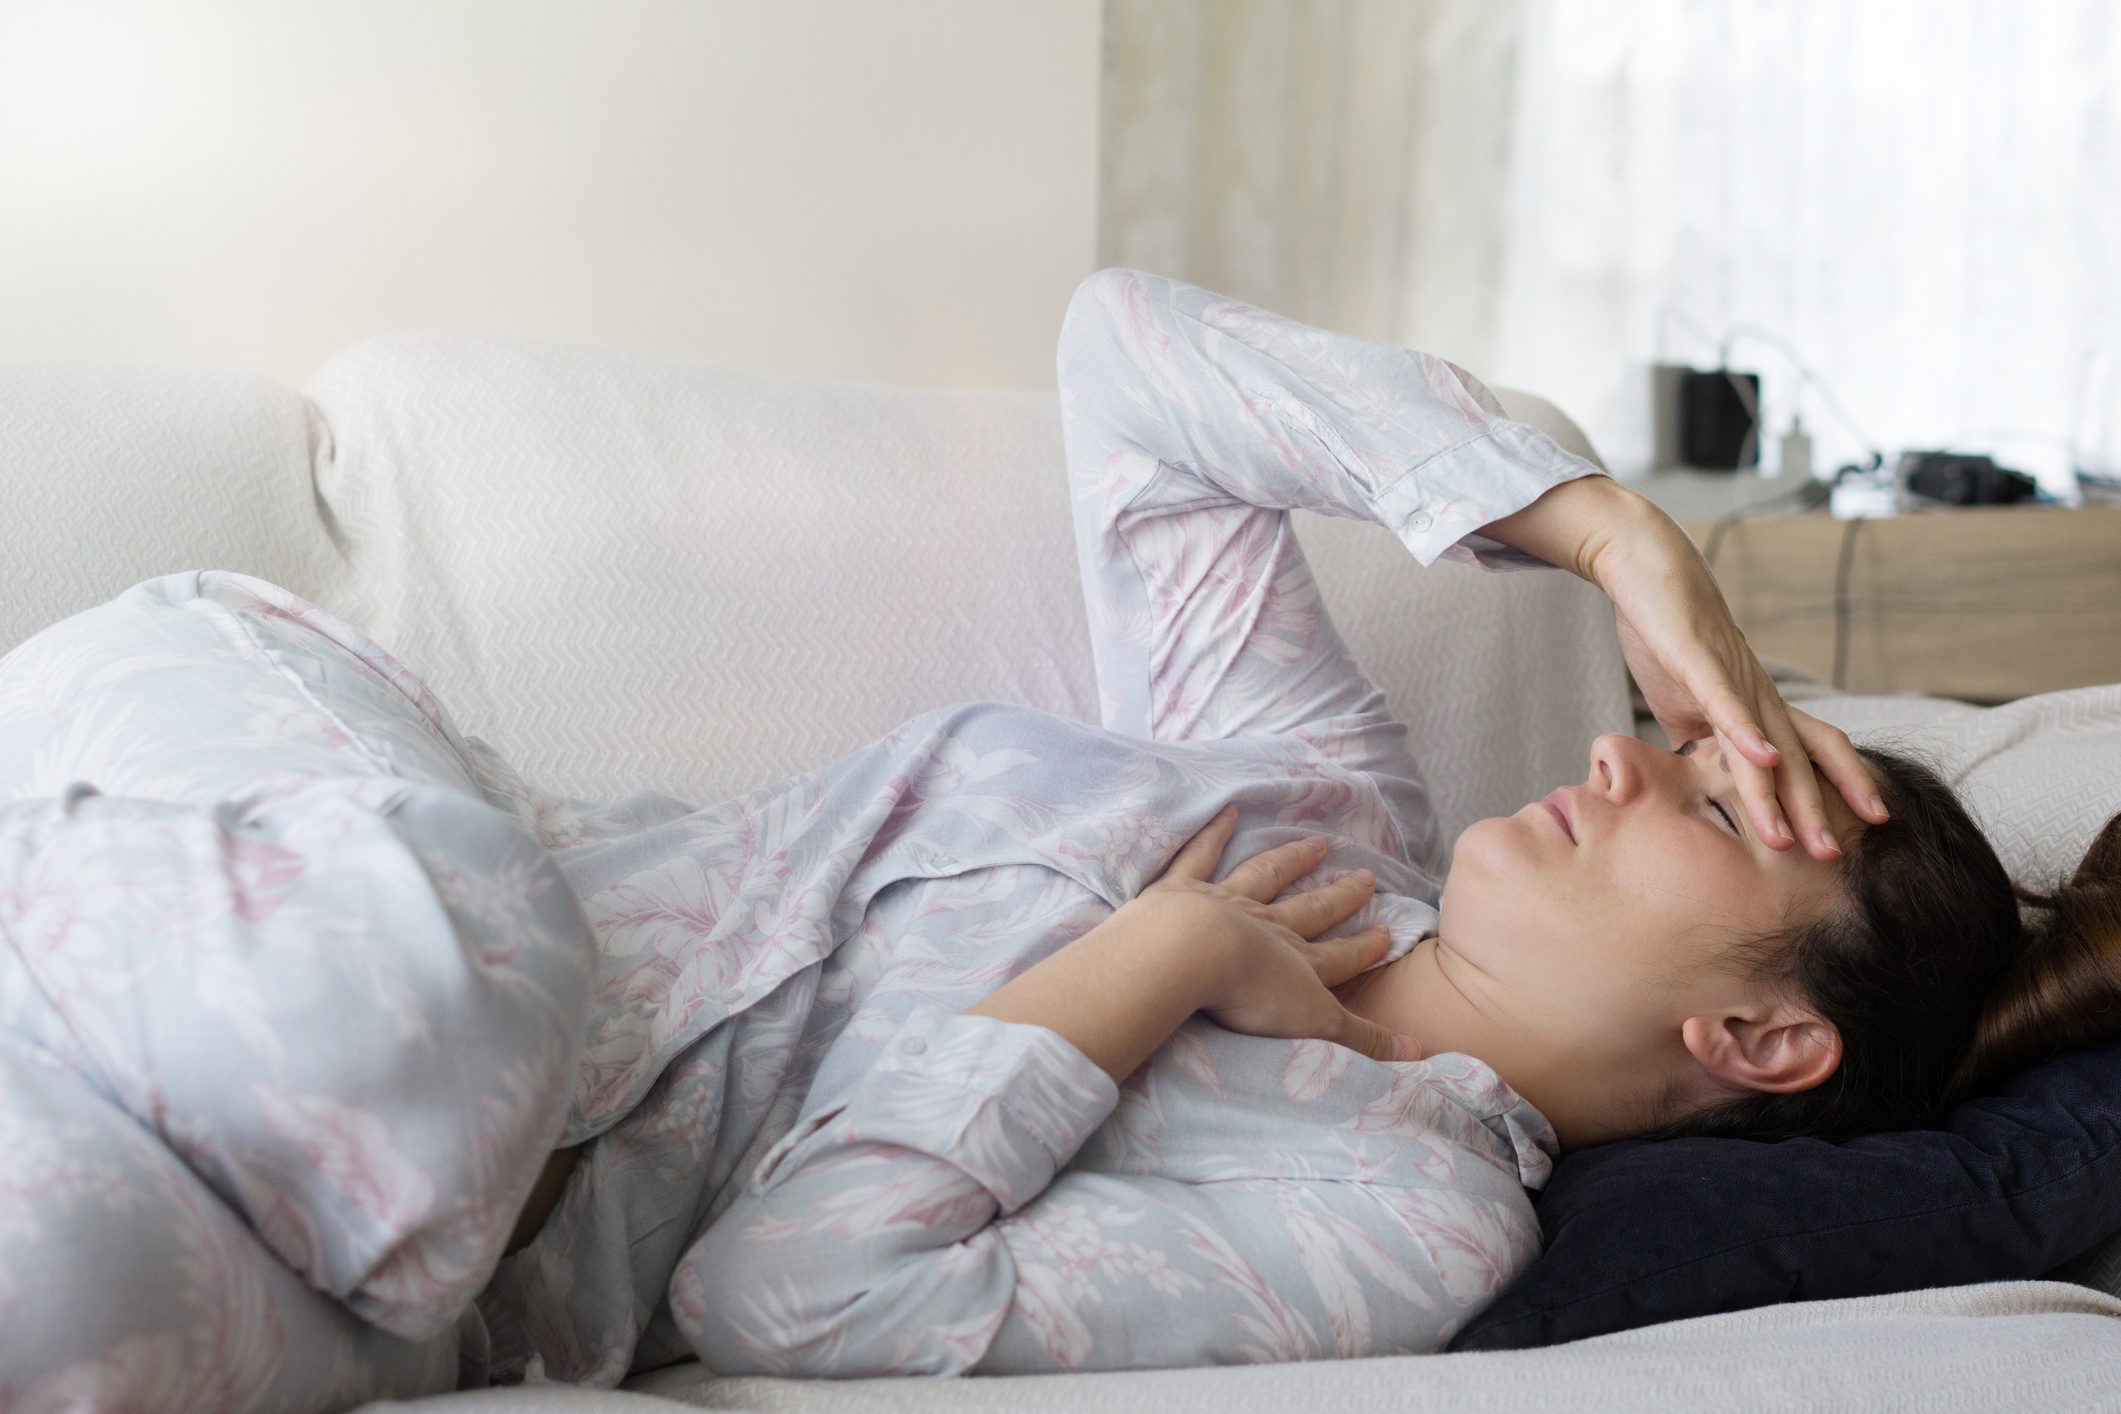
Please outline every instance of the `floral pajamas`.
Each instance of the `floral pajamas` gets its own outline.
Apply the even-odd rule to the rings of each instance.
[[[600,943],[585,1058],[564,1143],[592,1141],[537,1241],[504,1263],[478,1304],[492,1337],[492,1374],[600,1382],[696,1355],[718,1372],[829,1375],[1102,1369],[1436,1351],[1538,1254],[1540,1236],[1527,1190],[1544,1184],[1558,1147],[1547,1120],[1473,1056],[1378,1063],[1336,1044],[1237,1035],[1196,1015],[1121,1086],[1051,1029],[961,1012],[1134,897],[1227,801],[1241,809],[1223,867],[1310,832],[1329,839],[1329,856],[1296,890],[1367,865],[1379,884],[1343,932],[1387,921],[1394,960],[1434,930],[1442,861],[1433,813],[1405,734],[1335,632],[1285,512],[1294,507],[1383,523],[1426,565],[1443,555],[1499,570],[1546,566],[1473,531],[1595,467],[1503,414],[1488,389],[1443,359],[1298,324],[1176,280],[1115,268],[1086,279],[1070,302],[1057,349],[1064,434],[1104,723],[1097,728],[1027,707],[971,702],[929,712],[831,766],[704,810],[658,795],[554,805],[545,825]]]
[[[1378,1063],[1336,1044],[1242,1036],[1195,1015],[1120,1085],[1053,1030],[963,1012],[1131,900],[1227,802],[1240,809],[1223,867],[1314,832],[1331,848],[1297,891],[1367,865],[1378,887],[1340,932],[1388,923],[1394,960],[1435,929],[1444,852],[1408,736],[1337,636],[1285,512],[1296,507],[1379,522],[1427,566],[1443,555],[1502,571],[1543,565],[1474,532],[1595,467],[1504,415],[1480,383],[1440,358],[1302,325],[1181,282],[1116,268],[1085,279],[1068,306],[1057,349],[1067,471],[1099,687],[1099,726],[994,701],[942,706],[821,768],[705,808],[649,790],[607,801],[558,800],[527,787],[377,643],[275,585],[213,569],[150,580],[12,650],[0,675],[0,1269],[0,1406],[319,1410],[462,1385],[542,1379],[602,1384],[695,1355],[718,1372],[835,1375],[1104,1369],[1436,1351],[1537,1255],[1532,1202],[1559,1149],[1547,1120],[1471,1055]],[[493,1262],[552,1139],[580,1156],[536,1238]]]

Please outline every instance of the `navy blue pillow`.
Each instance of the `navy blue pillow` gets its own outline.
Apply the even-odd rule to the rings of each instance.
[[[1783,1302],[1872,1295],[1947,1285],[2040,1277],[2121,1231],[2121,1040],[2061,1054],[1956,1107],[1947,1129],[1883,1133],[1840,1143],[1809,1139],[1768,1142],[1723,1138],[1621,1141],[1565,1154],[1534,1200],[1545,1238],[1542,1256],[1449,1343],[1449,1352],[1539,1347],[1665,1322]]]

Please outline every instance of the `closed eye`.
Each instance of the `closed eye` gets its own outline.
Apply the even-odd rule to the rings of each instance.
[[[1742,834],[1729,811],[1714,797],[1705,797],[1723,820],[1727,828],[1734,837],[1743,838]],[[1690,754],[1696,741],[1690,740],[1673,750],[1675,755],[1685,756]]]

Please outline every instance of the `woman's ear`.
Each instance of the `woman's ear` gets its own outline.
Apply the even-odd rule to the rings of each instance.
[[[1779,1005],[1764,1016],[1747,1016],[1733,1013],[1720,1016],[1696,1015],[1682,1023],[1682,1041],[1707,1073],[1725,1085],[1756,1091],[1791,1093],[1814,1088],[1833,1075],[1842,1058],[1842,1038],[1831,1022],[1800,1008]]]

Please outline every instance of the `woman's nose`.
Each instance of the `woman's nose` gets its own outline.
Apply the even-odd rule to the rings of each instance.
[[[1592,745],[1591,773],[1588,786],[1613,799],[1624,799],[1635,787],[1638,775],[1630,756],[1631,751],[1642,748],[1645,743],[1619,733],[1604,733],[1595,738]]]

